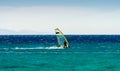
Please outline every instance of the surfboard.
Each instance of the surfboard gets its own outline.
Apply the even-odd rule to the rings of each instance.
[[[56,27],[55,32],[57,38],[58,46],[62,48],[70,48],[69,42],[68,41],[65,35],[61,32],[59,28],[57,28]]]

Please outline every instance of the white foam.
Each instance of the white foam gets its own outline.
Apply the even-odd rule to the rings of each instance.
[[[47,49],[64,49],[64,48],[53,46],[49,47],[45,48]]]
[[[19,50],[26,50],[37,49],[35,50],[40,49],[65,49],[60,47],[55,46],[51,46],[49,47],[37,47],[31,48],[19,47],[12,48],[12,49]]]

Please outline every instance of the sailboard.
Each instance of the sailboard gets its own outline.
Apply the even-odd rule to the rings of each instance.
[[[62,48],[70,48],[69,42],[68,41],[65,35],[61,32],[59,28],[57,28],[56,27],[55,32],[57,38],[58,46]]]

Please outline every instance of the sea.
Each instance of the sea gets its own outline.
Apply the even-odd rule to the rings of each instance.
[[[67,38],[69,42],[70,46],[70,48],[65,49],[59,48],[56,37],[55,35],[0,35],[0,71],[120,71],[120,35],[65,35]]]

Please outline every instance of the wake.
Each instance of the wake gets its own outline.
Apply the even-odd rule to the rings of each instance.
[[[65,49],[60,47],[55,46],[51,46],[49,47],[36,47],[32,48],[20,47],[11,48],[11,49],[16,50],[32,50],[45,49]]]

